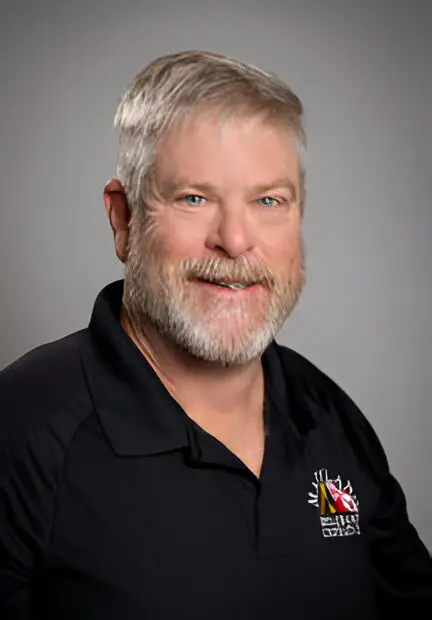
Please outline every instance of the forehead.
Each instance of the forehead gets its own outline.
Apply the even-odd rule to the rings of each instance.
[[[264,184],[276,178],[289,178],[295,186],[299,182],[299,158],[294,139],[287,128],[280,123],[264,121],[261,117],[232,117],[223,118],[216,113],[202,113],[197,118],[184,121],[169,132],[159,143],[157,147],[154,171],[156,180],[161,183],[187,179],[191,182],[208,183],[216,185]]]

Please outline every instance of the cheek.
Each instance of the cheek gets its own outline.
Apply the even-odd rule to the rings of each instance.
[[[171,217],[168,212],[163,217],[155,218],[152,234],[154,240],[158,247],[159,252],[165,257],[173,259],[177,258],[182,259],[191,257],[201,255],[205,246],[205,236],[202,226],[197,217],[195,222],[194,218],[184,219],[176,217]]]
[[[202,252],[201,247],[196,238],[188,232],[184,235],[180,230],[169,232],[171,231],[164,230],[162,235],[158,236],[158,247],[162,257],[169,260],[180,260],[197,256],[203,253]]]
[[[279,273],[285,273],[290,271],[301,265],[302,261],[302,243],[300,231],[296,230],[288,233],[277,235],[273,240],[272,244],[267,246],[266,259],[270,267]]]

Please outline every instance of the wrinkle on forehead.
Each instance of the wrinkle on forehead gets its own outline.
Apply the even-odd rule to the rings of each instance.
[[[260,117],[232,117],[230,123],[223,121],[216,115],[206,114],[198,118],[185,121],[173,130],[159,142],[152,172],[152,181],[165,196],[177,186],[182,184],[186,186],[207,185],[210,192],[216,186],[215,179],[222,176],[230,178],[231,171],[238,175],[229,180],[230,186],[239,183],[251,188],[256,185],[272,187],[278,178],[289,179],[292,194],[298,195],[298,187],[300,179],[299,162],[294,143],[289,133],[272,123],[264,122]],[[253,171],[253,178],[247,178]],[[242,160],[247,162],[242,166]],[[243,147],[248,144],[247,150]]]

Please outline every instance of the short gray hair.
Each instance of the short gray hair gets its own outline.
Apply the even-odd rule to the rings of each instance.
[[[201,51],[185,51],[157,58],[136,76],[123,96],[116,113],[114,124],[119,133],[119,150],[117,166],[117,175],[124,187],[129,205],[132,211],[144,202],[148,173],[154,161],[156,145],[162,134],[176,123],[199,111],[216,109],[223,115],[237,114],[250,115],[261,115],[269,120],[276,120],[285,124],[292,135],[298,153],[301,171],[301,207],[303,207],[304,183],[303,153],[306,146],[306,138],[302,123],[303,108],[300,100],[282,80],[253,66],[216,53]]]

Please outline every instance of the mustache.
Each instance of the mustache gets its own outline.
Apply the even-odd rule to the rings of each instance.
[[[249,285],[256,284],[260,284],[270,290],[276,285],[276,277],[273,271],[266,265],[257,261],[251,261],[243,257],[236,259],[225,259],[213,256],[214,257],[197,258],[187,259],[180,264],[178,272],[179,277],[184,281],[195,279],[211,281],[218,281],[227,280],[244,283]]]

